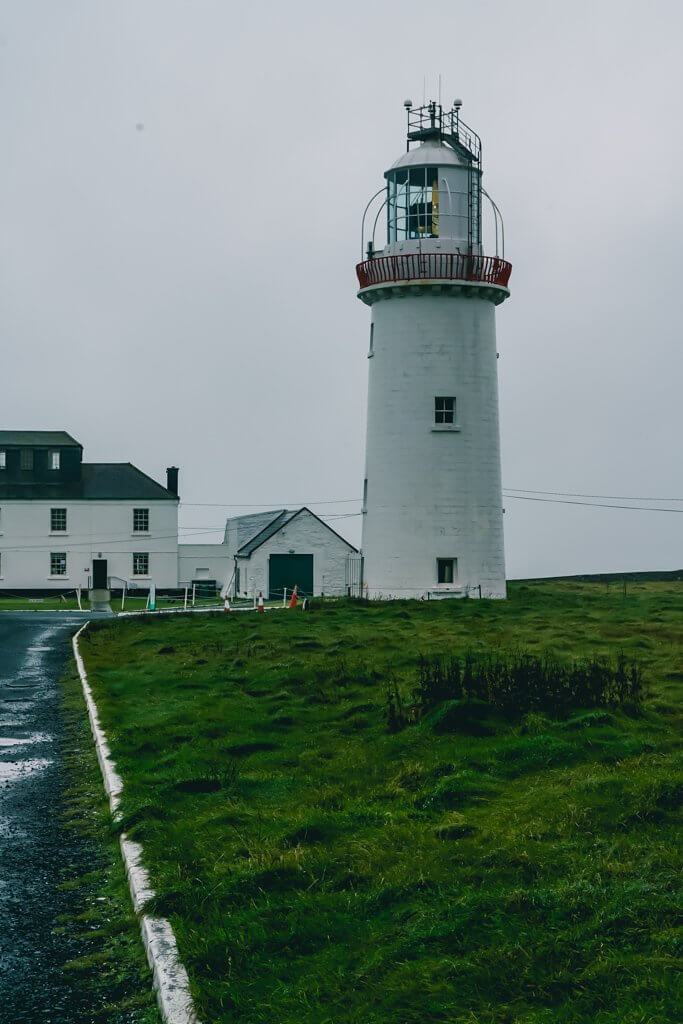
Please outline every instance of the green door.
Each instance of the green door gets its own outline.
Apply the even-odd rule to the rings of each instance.
[[[313,592],[313,554],[271,554],[269,558],[269,599],[282,599],[284,587],[290,595],[294,587],[298,585],[298,593],[302,596],[310,596]]]

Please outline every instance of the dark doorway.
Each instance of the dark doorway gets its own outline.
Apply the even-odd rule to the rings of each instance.
[[[272,554],[269,559],[269,600],[282,598],[285,587],[290,594],[296,584],[300,596],[310,596],[313,592],[313,554]]]
[[[92,568],[92,588],[95,590],[103,590],[107,589],[107,559],[93,559]]]

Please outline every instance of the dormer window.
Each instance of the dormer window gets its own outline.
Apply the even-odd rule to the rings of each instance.
[[[60,469],[60,450],[50,450],[48,453],[48,466],[51,471],[55,471]]]
[[[32,471],[34,467],[34,454],[33,449],[30,448],[20,449],[20,469],[23,471]]]

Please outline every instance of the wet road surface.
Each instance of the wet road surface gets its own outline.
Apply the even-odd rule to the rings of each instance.
[[[67,870],[70,878],[89,870],[90,849],[86,840],[59,827],[63,782],[60,764],[63,730],[59,694],[59,678],[71,654],[70,637],[85,620],[81,616],[9,613],[0,613],[0,1024],[66,1024],[89,1019],[85,1006],[86,995],[72,990],[68,974],[61,969],[66,961],[83,953],[76,941],[54,933],[57,916],[72,911],[70,892],[58,889]]]

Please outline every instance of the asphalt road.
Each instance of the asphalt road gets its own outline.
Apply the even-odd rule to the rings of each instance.
[[[75,990],[63,963],[84,953],[81,940],[54,932],[57,917],[72,910],[70,891],[59,890],[60,881],[88,871],[92,853],[85,840],[59,827],[63,782],[60,766],[63,725],[61,720],[58,681],[71,652],[70,637],[84,618],[69,614],[0,613],[0,1024],[70,1024],[91,1019],[87,1006],[87,992]]]

